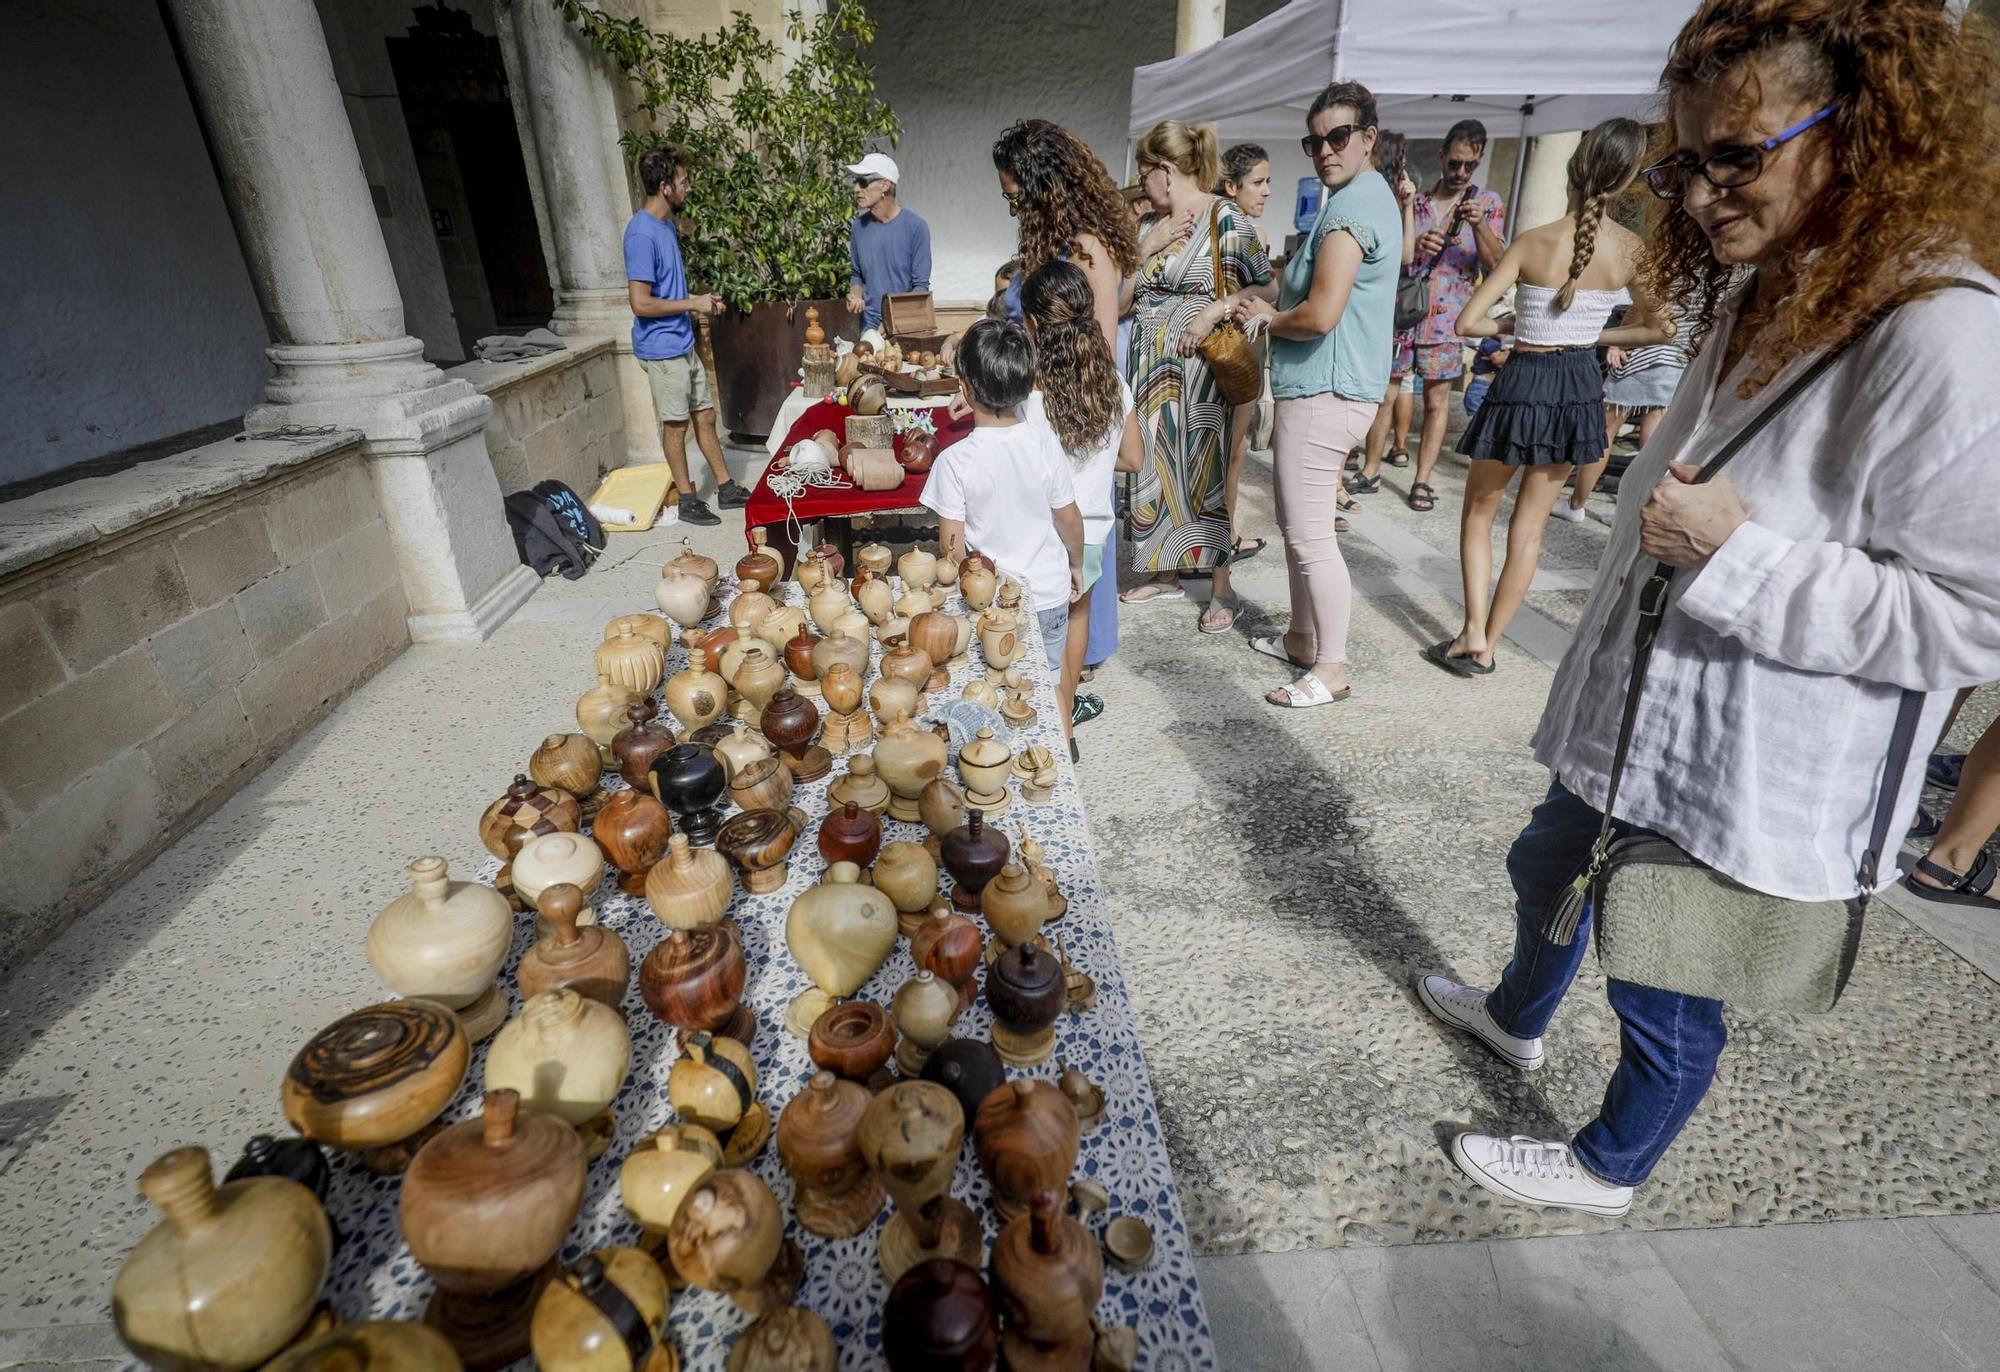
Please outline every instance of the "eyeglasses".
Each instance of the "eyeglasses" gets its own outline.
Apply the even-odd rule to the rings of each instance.
[[[1481,159],[1475,158],[1470,160],[1456,159],[1447,159],[1444,163],[1445,169],[1449,172],[1461,172],[1470,173],[1477,170]]]
[[[1348,124],[1332,128],[1326,135],[1308,134],[1301,138],[1300,147],[1310,157],[1317,156],[1324,145],[1336,153],[1343,151],[1355,133],[1367,126],[1356,124]]]
[[[1652,192],[1661,199],[1678,200],[1685,195],[1692,176],[1698,174],[1717,190],[1737,188],[1754,183],[1762,173],[1765,155],[1773,152],[1831,116],[1838,107],[1837,103],[1828,105],[1779,133],[1754,145],[1724,147],[1708,158],[1698,160],[1686,155],[1668,158],[1644,169],[1640,174]]]

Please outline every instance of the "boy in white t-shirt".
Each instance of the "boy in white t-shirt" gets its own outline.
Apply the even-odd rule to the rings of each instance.
[[[1034,387],[1035,353],[1026,331],[1016,324],[988,318],[971,325],[955,352],[962,398],[974,417],[975,431],[937,455],[920,502],[939,516],[942,556],[961,559],[969,545],[991,557],[1001,573],[1018,581],[1035,611],[1050,671],[1060,671],[1070,604],[1082,594],[1084,525],[1074,494],[1071,468],[1040,428],[1024,422],[1017,412]],[[1060,701],[1066,719],[1074,701]]]

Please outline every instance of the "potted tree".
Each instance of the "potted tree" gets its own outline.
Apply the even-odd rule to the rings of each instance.
[[[787,14],[791,59],[783,62],[778,45],[741,11],[716,32],[687,39],[655,32],[638,20],[617,20],[581,0],[550,0],[635,82],[650,127],[620,134],[628,159],[661,142],[682,148],[690,154],[693,195],[678,223],[691,282],[722,297],[729,308],[710,327],[723,426],[732,432],[768,434],[802,353],[806,305],[816,305],[828,332],[851,332],[856,321],[844,303],[849,277],[848,227],[855,209],[847,166],[858,160],[870,139],[896,139],[900,126],[875,91],[872,67],[861,56],[876,31],[860,0],[830,0],[810,24],[797,10]]]

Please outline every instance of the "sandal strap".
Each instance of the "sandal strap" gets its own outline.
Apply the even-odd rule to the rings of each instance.
[[[1278,688],[1285,695],[1288,705],[1295,707],[1331,703],[1332,693],[1315,673],[1308,672]]]
[[[1991,890],[1999,872],[1989,855],[1981,851],[1963,874],[1956,873],[1934,861],[1928,855],[1917,857],[1912,869],[1929,877],[1944,890],[1984,897]]]

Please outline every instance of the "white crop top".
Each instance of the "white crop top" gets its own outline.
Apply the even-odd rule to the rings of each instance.
[[[1556,289],[1519,282],[1515,290],[1514,336],[1517,342],[1540,346],[1590,346],[1595,344],[1614,308],[1631,302],[1627,289],[1603,290],[1578,289],[1568,310],[1558,313],[1552,307]]]

